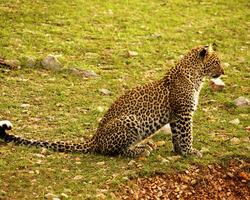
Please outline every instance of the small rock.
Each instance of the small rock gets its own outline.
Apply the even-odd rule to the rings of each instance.
[[[158,141],[153,144],[156,145],[156,147],[160,147],[165,145],[167,143],[164,141]]]
[[[67,194],[63,193],[61,193],[61,197],[68,199],[69,197]]]
[[[223,63],[224,67],[229,67],[231,65],[228,63]]]
[[[234,176],[231,172],[227,172],[227,175],[231,178],[235,177]]]
[[[236,125],[238,125],[240,122],[241,121],[237,118],[232,120],[228,123],[230,123]]]
[[[138,55],[138,52],[134,51],[128,51],[129,58],[130,57],[134,57]]]
[[[135,160],[131,160],[128,164],[128,166],[132,166],[136,164],[136,161]]]
[[[231,143],[236,145],[241,143],[240,139],[235,137],[233,137],[230,141]]]
[[[41,149],[41,154],[46,155],[48,154],[48,149],[44,148]]]
[[[104,112],[104,108],[102,106],[98,106],[97,109],[97,111],[101,113]]]
[[[97,162],[96,165],[101,166],[105,165],[105,162]]]
[[[54,70],[60,70],[62,67],[62,65],[56,57],[57,56],[52,55],[48,55],[48,56],[44,58],[41,62],[42,66],[47,69]]]
[[[103,88],[98,90],[100,91],[99,92],[105,95],[110,95],[111,93],[111,91],[107,89]]]
[[[190,183],[192,184],[190,185],[195,185],[197,182],[198,181],[194,179],[193,180],[192,179]]]
[[[182,177],[182,181],[185,183],[189,183],[190,181],[190,177],[186,175]]]
[[[250,176],[246,173],[244,172],[240,172],[239,176],[244,179],[248,181],[249,179],[250,181]]]
[[[242,97],[240,97],[234,100],[234,104],[239,107],[242,107],[250,105],[250,100],[248,98]]]
[[[70,69],[71,73],[72,73],[78,76],[81,76],[83,78],[89,78],[91,77],[96,78],[98,76],[95,72],[87,70],[83,70],[78,68],[72,68]]]
[[[46,157],[42,154],[34,153],[36,154],[32,154],[35,156],[39,158],[44,158]]]
[[[244,129],[249,132],[250,132],[250,126],[248,126]]]
[[[25,63],[26,66],[29,67],[34,67],[36,65],[37,59],[34,57],[27,57],[27,59]]]
[[[92,77],[97,77],[97,74],[95,72],[86,70],[83,70],[83,76],[87,78]]]
[[[210,82],[210,86],[213,91],[222,91],[224,89],[225,85],[225,84],[221,79],[217,78],[218,79],[211,79]]]
[[[49,193],[45,194],[45,196],[46,199],[51,199],[58,198],[58,196],[52,193]]]
[[[25,104],[21,104],[20,107],[26,109],[30,107],[30,104],[23,103]]]
[[[73,178],[75,180],[82,180],[83,178],[83,176],[82,175],[78,175]]]

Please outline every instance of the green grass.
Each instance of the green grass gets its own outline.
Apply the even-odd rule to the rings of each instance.
[[[232,101],[240,96],[250,97],[249,12],[249,3],[244,0],[235,2],[231,0],[215,1],[165,1],[161,0],[143,1],[136,0],[132,1],[64,0],[47,1],[11,0],[1,0],[0,5],[0,57],[7,59],[18,59],[22,61],[31,56],[41,59],[49,54],[61,55],[60,59],[66,68],[75,67],[95,71],[100,77],[84,80],[65,71],[59,72],[46,71],[40,68],[29,68],[25,66],[18,70],[10,70],[1,69],[0,78],[0,119],[10,119],[14,124],[13,133],[30,138],[78,141],[93,134],[103,113],[97,110],[99,105],[106,110],[116,98],[129,88],[162,77],[178,58],[194,46],[216,42],[223,62],[230,65],[225,69],[226,75],[223,79],[226,84],[225,90],[217,93],[212,92],[206,83],[201,93],[200,104],[194,118],[194,146],[199,149],[208,150],[201,159],[191,158],[183,158],[162,164],[158,160],[158,154],[165,158],[171,156],[171,135],[158,134],[153,140],[166,140],[166,145],[155,151],[147,160],[137,160],[139,167],[127,166],[130,159],[105,157],[100,155],[84,155],[49,152],[44,157],[40,157],[41,149],[0,144],[0,199],[43,199],[47,193],[52,193],[59,196],[64,193],[71,199],[95,199],[102,192],[110,199],[114,191],[129,178],[174,170],[182,170],[193,164],[204,164],[220,162],[231,157],[250,157],[249,134],[244,128],[250,125],[249,108],[238,108],[233,105]],[[104,87],[112,91],[112,96],[102,96],[98,90]],[[127,54],[128,50],[137,51],[139,55],[131,58]],[[240,138],[240,144],[231,144],[230,139],[234,137]],[[233,125],[228,122],[236,118],[240,119],[240,125]],[[29,108],[23,109],[20,105],[26,103],[30,104]]]

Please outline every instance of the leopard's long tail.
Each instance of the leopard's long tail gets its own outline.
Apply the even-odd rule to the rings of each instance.
[[[11,122],[6,120],[2,121],[0,121],[0,139],[4,140],[7,143],[13,142],[14,144],[21,145],[29,146],[42,147],[56,151],[63,152],[74,152],[85,153],[94,152],[95,150],[94,145],[94,141],[92,138],[82,143],[75,143],[61,142],[63,141],[56,142],[44,141],[27,139],[17,136],[6,133],[7,130],[11,130],[13,126]]]

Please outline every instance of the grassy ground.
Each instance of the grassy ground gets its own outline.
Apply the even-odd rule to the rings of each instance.
[[[200,159],[190,158],[182,158],[165,163],[159,162],[159,155],[164,158],[172,157],[171,150],[171,136],[161,133],[154,137],[155,141],[165,140],[167,144],[156,150],[148,159],[137,160],[138,166],[127,166],[131,159],[106,157],[98,155],[86,155],[55,153],[49,151],[45,154],[39,149],[0,144],[0,199],[41,199],[51,193],[62,198],[79,199],[93,199],[102,197],[115,198],[112,193],[129,178],[174,170],[184,169],[192,164],[204,164],[220,162],[231,157],[249,157],[249,133],[244,128],[250,125],[249,108],[236,108],[232,101],[240,96],[250,97],[249,41],[249,3],[245,0],[234,1],[230,0],[212,1],[165,1],[161,0],[143,1],[136,0],[132,1],[64,0],[47,1],[39,0],[34,1],[24,0],[1,0],[0,5],[0,58],[25,60],[29,55],[40,59],[49,54],[59,55],[64,67],[76,67],[95,71],[100,77],[85,80],[66,72],[53,72],[38,68],[29,68],[25,66],[18,70],[7,70],[2,68],[0,74],[0,119],[10,119],[14,124],[14,133],[30,138],[78,141],[93,134],[103,113],[99,107],[106,110],[116,97],[128,89],[160,77],[167,71],[180,56],[194,46],[216,42],[222,59],[226,66],[226,75],[223,79],[226,84],[225,90],[218,93],[211,92],[206,83],[201,93],[200,104],[194,118],[194,146],[204,151],[204,157]],[[104,96],[99,92],[99,88],[107,88],[113,93],[109,96]],[[136,57],[127,57],[128,50],[139,52]],[[233,125],[228,122],[239,117],[240,125]],[[233,137],[239,138],[239,144],[231,141]],[[21,104],[29,104],[29,107],[21,108]]]

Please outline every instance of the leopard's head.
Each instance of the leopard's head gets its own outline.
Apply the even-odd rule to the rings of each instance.
[[[209,46],[205,46],[200,48],[199,54],[201,61],[202,59],[203,65],[203,69],[204,75],[209,77],[216,78],[217,78],[224,74],[224,70],[221,64],[221,62],[216,52],[211,45]]]

